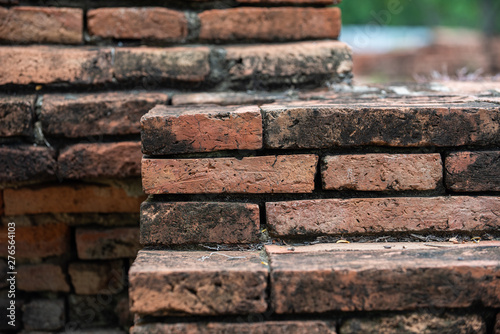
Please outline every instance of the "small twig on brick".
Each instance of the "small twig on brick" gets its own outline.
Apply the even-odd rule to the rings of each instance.
[[[227,257],[227,258],[232,260],[233,259],[244,259],[247,257],[243,256],[230,256],[222,253],[216,252],[212,252],[207,256],[203,256],[199,259],[198,260],[203,262],[207,259],[210,259],[212,255],[219,255]]]

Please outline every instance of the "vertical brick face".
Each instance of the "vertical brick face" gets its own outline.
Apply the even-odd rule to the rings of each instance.
[[[289,7],[268,8],[254,7],[243,7],[241,8],[208,10],[199,14],[201,25],[199,38],[203,40],[220,41],[245,40],[260,40],[264,41],[314,39],[335,39],[339,36],[341,21],[339,8],[311,8]]]
[[[323,160],[322,171],[323,188],[329,190],[335,190],[348,189],[364,191],[405,190],[429,190],[436,189],[440,184],[442,177],[442,166],[440,154],[367,154],[365,155],[346,155],[328,156]]]
[[[481,191],[500,191],[500,151],[482,151],[480,152],[459,152],[448,155],[445,159],[445,179],[446,187],[454,191],[468,192]]]
[[[156,7],[149,7],[147,8],[101,8],[90,10],[87,15],[88,19],[88,27],[90,35],[103,38],[126,39],[152,39],[179,42],[186,38],[188,33],[188,23],[184,13],[164,8]]]
[[[85,229],[81,228],[76,230],[75,234],[78,257],[85,260],[98,259],[134,258],[140,248],[139,237],[139,228],[124,228],[102,229]]]
[[[143,158],[142,167],[143,189],[148,194],[176,193],[181,194],[226,193],[308,193],[314,190],[314,179],[318,157],[314,155],[291,155],[289,156],[273,156],[247,157],[240,160],[233,158],[179,159],[153,159]]]
[[[142,149],[144,154],[153,155],[200,152],[208,152],[224,150],[254,150],[262,148],[262,120],[260,111],[258,107],[197,107],[195,112],[188,108],[179,107],[175,108],[164,106],[157,106],[141,118],[141,130]]]
[[[33,104],[35,100],[35,97],[31,95],[25,96],[4,96],[0,97],[0,136],[4,137],[17,136],[31,136],[33,125]]]
[[[82,43],[83,26],[83,10],[76,8],[32,7],[13,7],[9,9],[0,8],[0,39],[5,42],[20,43],[48,43],[71,44],[78,44]]]

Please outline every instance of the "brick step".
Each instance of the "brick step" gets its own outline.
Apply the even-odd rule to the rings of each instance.
[[[282,315],[291,314],[319,314],[332,311],[344,312],[361,311],[409,311],[421,308],[462,309],[471,307],[500,308],[500,241],[460,244],[446,243],[411,243],[323,244],[311,246],[265,246],[265,252],[247,251],[178,251],[142,250],[129,271],[131,311],[142,316],[198,316],[243,315],[261,313]]]
[[[262,45],[225,46],[210,48],[206,46],[158,47],[68,47],[51,46],[0,47],[0,55],[5,65],[0,71],[0,86],[46,85],[52,87],[127,86],[151,90],[162,87],[211,87],[245,89],[254,89],[278,86],[297,86],[314,83],[316,87],[328,81],[340,81],[349,78],[352,66],[351,52],[348,46],[341,42],[333,40]]]

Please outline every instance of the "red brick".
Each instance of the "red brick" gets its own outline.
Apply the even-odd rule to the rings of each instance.
[[[3,191],[4,190],[0,189],[0,216],[3,216],[4,214],[4,206],[3,195]]]
[[[84,48],[69,48],[42,46],[34,46],[24,47],[11,46],[7,47],[0,47],[0,55],[3,65],[0,69],[0,85],[14,84],[15,85],[38,84],[74,84],[87,85],[111,82],[113,78],[112,74],[111,65],[112,59],[111,50],[107,48],[96,49]]]
[[[405,190],[429,190],[436,189],[440,184],[442,180],[442,164],[440,154],[366,154],[364,155],[344,155],[328,156],[323,160],[322,171],[323,188],[329,190],[337,190],[348,189],[364,191]]]
[[[48,43],[71,44],[78,44],[82,43],[83,24],[83,10],[78,8],[31,7],[13,7],[9,9],[0,8],[0,39],[6,42],[21,43]]]
[[[215,107],[177,108],[159,105],[142,117],[141,122],[142,133],[141,134],[143,153],[153,155],[196,152],[207,152],[225,150],[254,150],[262,148],[262,120],[260,111],[258,107]]]
[[[283,321],[242,322],[241,323],[227,322],[210,322],[174,323],[169,324],[165,323],[154,323],[137,325],[131,328],[131,334],[167,333],[172,334],[181,334],[188,333],[192,334],[213,333],[235,334],[242,333],[264,333],[287,334],[301,334],[305,333],[326,334],[335,334],[335,322],[316,320],[304,320],[300,321],[287,320]]]
[[[200,194],[213,193],[311,193],[314,188],[314,179],[318,157],[314,155],[292,155],[288,156],[271,156],[247,157],[240,160],[235,158],[176,159],[153,159],[143,158],[142,165],[143,190],[148,194],[177,193]]]
[[[267,310],[266,293],[268,272],[257,252],[245,252],[175,251],[140,251],[136,260],[129,271],[131,312],[141,315],[216,315],[261,313]]]
[[[207,47],[185,47],[157,48],[139,47],[137,48],[122,48],[116,49],[116,54],[114,60],[114,71],[115,77],[118,81],[137,80],[148,80],[159,84],[165,81],[172,81],[200,82],[206,79],[210,72],[209,57],[210,49]]]
[[[436,146],[491,145],[500,144],[499,108],[486,103],[438,104],[433,105],[403,104],[399,106],[388,106],[388,102],[377,102],[366,106],[350,106],[345,103],[306,107],[302,106],[294,107],[269,106],[263,107],[263,115],[265,146],[269,148],[289,149],[294,148],[324,148],[340,146],[357,146],[368,145],[405,147]]]
[[[12,146],[0,146],[0,164],[2,167],[0,170],[0,184],[9,185],[19,183],[32,183],[55,178],[57,166],[55,159],[55,154],[54,150],[44,147],[39,147],[32,145],[14,145]]]
[[[58,256],[66,254],[70,249],[70,232],[68,226],[62,222],[56,224],[52,224],[37,226],[16,226],[15,233],[16,250],[15,259],[34,259],[43,258],[51,256]],[[8,239],[7,226],[1,227],[0,244],[0,255],[7,258],[7,251]]]
[[[45,299],[35,299],[24,305],[22,309],[22,321],[26,330],[40,330],[45,331],[62,329],[65,324],[65,314],[66,312],[64,299],[57,299],[53,300]]]
[[[199,105],[203,104],[224,106],[239,105],[259,105],[267,103],[271,103],[281,96],[280,94],[266,93],[229,92],[211,92],[209,93],[194,93],[176,94],[172,96],[172,100],[171,102],[173,106],[192,105]]]
[[[66,277],[62,270],[61,266],[52,264],[35,264],[33,265],[22,265],[17,268],[17,286],[19,290],[33,292],[43,291],[62,292],[69,292],[70,288],[67,282]]]
[[[500,250],[497,243],[486,246],[466,247],[454,247],[446,243],[445,247],[427,247],[427,249],[411,250],[398,247],[376,251],[360,251],[350,250],[348,245],[341,251],[302,252],[282,254],[274,254],[271,247],[267,247],[271,265],[270,283],[271,287],[271,307],[277,314],[304,313],[320,313],[332,311],[392,311],[410,310],[418,308],[467,308],[479,303],[487,307],[496,308],[500,306]]]
[[[314,235],[327,234],[424,231],[497,231],[500,221],[498,216],[495,212],[500,204],[500,197],[461,197],[420,197],[335,199],[306,200],[266,203],[266,211],[268,228],[273,235],[280,236]]]
[[[140,118],[156,105],[161,103],[165,104],[168,100],[168,95],[163,93],[151,93],[143,91],[136,91],[132,92],[122,92],[91,94],[56,94],[44,95],[40,118],[43,130],[46,135],[70,137],[82,137],[106,135],[124,135],[140,133]]]
[[[145,8],[101,8],[89,10],[87,14],[88,20],[88,28],[90,36],[95,36],[103,38],[124,39],[145,39],[160,40],[176,42],[181,42],[187,37],[188,31],[188,23],[185,14],[181,12],[159,7],[149,7]]]
[[[139,211],[140,203],[146,198],[142,196],[135,197],[127,194],[124,189],[105,185],[60,185],[56,186],[48,186],[41,188],[30,188],[8,189],[4,189],[5,215],[18,215],[48,213],[114,213],[123,212],[134,213]]]
[[[500,191],[500,151],[482,151],[480,152],[458,152],[448,155],[445,159],[445,181],[447,188],[456,191],[466,192],[483,191]]]
[[[100,262],[79,262],[70,264],[68,269],[72,284],[76,294],[85,295],[92,295],[115,294],[123,290],[125,285],[124,280],[125,275],[122,261],[102,261]]]
[[[208,10],[198,14],[201,24],[199,38],[203,40],[218,41],[252,40],[269,41],[315,39],[336,39],[339,34],[341,25],[340,8],[325,8],[283,7],[268,8],[256,7],[239,7],[241,8],[219,9]]]
[[[312,83],[316,86],[328,81],[340,81],[351,75],[352,66],[351,51],[347,45],[338,41],[321,41],[313,42],[302,42],[266,45],[254,45],[226,47],[226,58],[228,64],[229,79],[234,87],[240,89],[254,89],[258,88],[288,85],[296,85]]]
[[[132,258],[136,256],[137,252],[140,248],[139,237],[139,228],[127,228],[102,229],[85,229],[81,228],[77,229],[75,234],[78,257],[85,260],[90,259],[107,259]]]
[[[259,217],[259,208],[257,204],[233,203],[177,202],[173,203],[146,201],[141,206],[141,245],[169,245],[173,244],[224,243],[234,244],[243,243],[258,243],[260,222]]]
[[[33,104],[36,97],[29,95],[25,96],[0,96],[0,137],[21,136],[29,136],[32,134],[33,126]]]
[[[58,159],[59,175],[64,178],[70,178],[75,179],[104,177],[121,178],[140,176],[140,167],[142,155],[140,142],[116,142],[112,143],[84,144],[72,145],[61,151]]]
[[[427,313],[411,313],[398,315],[378,317],[354,318],[346,320],[339,329],[342,334],[352,334],[359,333],[370,334],[385,333],[390,334],[405,333],[409,334],[432,333],[455,333],[460,334],[477,333],[486,334],[486,325],[481,317],[475,314],[457,315],[447,313],[438,315]]]

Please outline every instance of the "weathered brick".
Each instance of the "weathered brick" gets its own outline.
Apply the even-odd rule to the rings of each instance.
[[[493,333],[497,334],[500,334],[500,313],[498,313],[496,318],[496,322],[494,330],[495,332]]]
[[[209,93],[191,93],[177,94],[173,95],[171,103],[173,106],[192,105],[198,105],[205,104],[225,106],[238,105],[260,105],[274,102],[277,98],[284,97],[280,94],[266,93],[244,92],[211,92]]]
[[[481,191],[500,191],[500,151],[483,151],[481,152],[460,152],[452,153],[445,158],[445,183],[447,188],[456,191],[468,192]]]
[[[99,84],[111,82],[113,78],[111,66],[112,60],[111,50],[108,48],[69,48],[42,46],[32,46],[24,47],[11,46],[7,47],[0,47],[0,55],[3,65],[0,69],[0,85],[14,84],[15,85],[38,84],[69,84],[84,85]]]
[[[3,194],[3,190],[0,189],[0,216],[3,216],[4,214],[4,207]]]
[[[128,195],[124,189],[112,186],[104,185],[86,185],[77,184],[73,185],[66,185],[48,186],[40,188],[30,188],[4,189],[5,214],[10,216],[17,215],[48,213],[116,213],[123,212],[134,213],[139,211],[140,204],[145,198],[145,196]]]
[[[442,164],[440,154],[366,154],[364,155],[344,155],[328,156],[323,159],[322,170],[323,189],[334,190],[348,189],[364,191],[405,190],[429,190],[436,189],[440,184],[442,180]]]
[[[369,318],[355,318],[349,319],[341,325],[340,330],[341,334],[353,334],[357,333],[376,334],[380,333],[393,334],[403,333],[412,334],[419,334],[423,333],[430,334],[453,333],[461,334],[474,333],[486,333],[486,326],[483,319],[477,315],[468,314],[459,316],[451,314],[441,314],[439,315],[427,313],[412,313],[399,315]]]
[[[116,294],[123,290],[125,285],[124,280],[125,275],[122,261],[101,261],[99,262],[83,262],[71,263],[68,270],[71,277],[71,281],[77,295],[93,295]]]
[[[242,322],[238,323],[232,322],[211,322],[173,323],[169,324],[165,323],[154,323],[137,325],[131,328],[131,334],[167,333],[174,334],[180,334],[189,333],[193,334],[212,333],[237,334],[240,333],[265,333],[288,334],[301,334],[305,333],[326,334],[336,334],[335,323],[326,321],[316,320],[312,320],[296,321],[273,321],[251,322]]]
[[[9,9],[0,8],[0,40],[5,42],[22,43],[48,43],[71,44],[78,44],[82,43],[83,25],[83,10],[78,8],[33,7],[13,7]]]
[[[60,177],[76,179],[105,177],[118,178],[122,178],[140,176],[140,167],[142,155],[140,142],[116,142],[112,143],[84,144],[72,145],[61,151],[58,160],[58,171]]]
[[[188,31],[188,23],[185,13],[160,7],[148,7],[146,8],[101,8],[89,10],[87,14],[89,35],[103,38],[124,39],[138,39],[161,40],[175,42],[181,42],[187,37]]]
[[[77,295],[71,294],[67,297],[69,312],[68,311],[69,320],[65,328],[78,329],[74,334],[126,334],[116,330],[106,330],[103,328],[116,328],[118,323],[118,316],[115,311],[115,307],[121,295]],[[66,329],[66,333],[74,333]]]
[[[55,151],[46,147],[39,147],[32,145],[28,145],[20,144],[22,145],[0,146],[0,164],[2,167],[0,170],[0,184],[30,183],[55,178],[57,166],[55,159]]]
[[[141,118],[141,129],[142,149],[144,154],[154,155],[195,152],[207,152],[225,150],[254,150],[262,148],[262,120],[260,111],[258,107],[199,107],[193,108],[171,107],[161,105],[156,107]]]
[[[70,288],[67,282],[66,277],[62,270],[61,266],[52,264],[36,264],[32,265],[22,265],[17,268],[17,286],[20,290],[32,292],[45,291],[51,291],[55,292],[59,291],[64,292],[69,292]]]
[[[32,226],[50,224],[57,222],[63,222],[71,227],[75,226],[96,225],[107,227],[128,226],[138,226],[140,221],[139,210],[135,213],[51,213],[31,215],[24,215],[0,217],[0,224],[6,225],[10,221],[16,221],[21,226]],[[136,181],[140,183],[140,179]]]
[[[63,299],[48,300],[37,299],[28,303],[23,306],[23,320],[24,328],[30,330],[57,330],[63,328],[65,323],[65,305]]]
[[[271,306],[277,314],[302,313],[321,313],[331,311],[363,311],[410,310],[418,308],[466,308],[479,303],[487,307],[498,307],[500,303],[500,249],[497,242],[483,246],[469,247],[451,246],[447,243],[445,248],[439,246],[416,250],[404,249],[400,246],[376,251],[357,251],[349,249],[350,245],[345,245],[344,250],[324,249],[318,252],[305,252],[300,251],[282,254],[273,252],[273,246],[266,246],[270,258],[271,268],[270,281],[271,287]]]
[[[233,244],[258,242],[260,222],[259,217],[259,209],[258,204],[232,203],[176,202],[172,203],[147,201],[141,205],[141,244],[148,245],[190,244],[207,243],[228,243]]]
[[[51,256],[58,256],[66,254],[70,249],[70,232],[68,226],[62,223],[37,226],[16,226],[15,232],[16,250],[16,259],[34,259],[43,258]],[[7,226],[1,227],[0,244],[0,255],[7,258],[7,251],[8,239]]]
[[[31,136],[33,127],[33,103],[36,97],[29,95],[25,96],[0,96],[0,136],[4,137],[17,136]]]
[[[349,106],[344,104],[307,107],[291,107],[269,106],[263,107],[263,115],[265,146],[269,148],[289,149],[294,148],[324,148],[340,146],[355,146],[368,145],[406,147],[430,146],[494,145],[500,143],[500,109],[489,104],[475,103],[470,105],[465,104],[426,106],[413,105],[391,106],[377,104],[364,106]]]
[[[136,260],[129,271],[131,312],[144,315],[215,315],[261,313],[267,310],[266,293],[268,272],[266,266],[262,264],[257,252],[218,252],[214,253],[197,251],[140,251]]]
[[[347,45],[338,41],[318,41],[316,42],[302,42],[267,45],[234,46],[225,48],[229,74],[229,79],[234,87],[238,88],[261,89],[267,87],[290,85],[313,84],[317,86],[327,81],[339,81],[351,75],[352,66],[351,51]]]
[[[416,197],[382,198],[331,199],[305,200],[285,202],[272,202],[266,203],[266,211],[268,228],[273,235],[280,236],[314,235],[329,234],[358,233],[401,232],[414,231],[493,231],[498,229],[500,221],[496,211],[500,204],[500,197]]]
[[[137,252],[140,248],[139,237],[139,228],[123,227],[124,228],[102,229],[88,229],[80,228],[76,230],[75,234],[78,257],[85,260],[90,259],[107,259],[132,258],[136,256]]]
[[[90,94],[56,94],[44,95],[40,118],[45,135],[72,137],[70,138],[107,135],[124,135],[140,133],[140,118],[157,104],[168,102],[168,95],[163,93],[151,93],[142,91]]]
[[[141,47],[137,48],[122,48],[116,49],[115,59],[113,68],[116,79],[120,81],[146,79],[153,82],[158,83],[165,81],[201,82],[207,77],[210,71],[209,58],[210,49],[207,47],[184,47],[162,48],[154,48]]]
[[[288,156],[270,156],[248,157],[240,159],[234,158],[177,159],[154,159],[142,158],[142,171],[143,189],[148,194],[177,193],[300,193],[311,193],[314,188],[314,179],[318,157],[314,155],[292,155]]]
[[[277,41],[311,39],[337,39],[341,26],[341,16],[339,8],[320,8],[286,7],[265,8],[261,7],[238,7],[240,8],[218,9],[208,10],[199,14],[200,24],[199,38],[203,40],[216,41],[233,41],[244,40]]]

